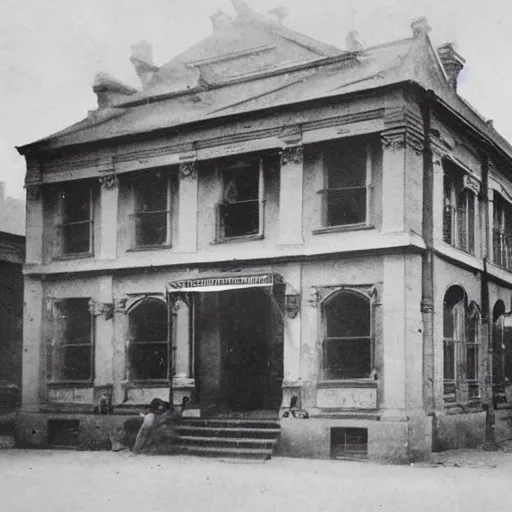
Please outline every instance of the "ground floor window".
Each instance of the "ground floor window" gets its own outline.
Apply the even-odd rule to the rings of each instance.
[[[323,326],[324,330],[323,349],[323,358],[322,379],[334,379],[369,378],[372,368],[372,320],[370,299],[362,294],[354,291],[342,290],[331,295],[323,302]]]
[[[168,380],[170,376],[170,349],[168,339],[168,313],[166,301],[156,298],[146,298],[137,303],[129,313],[129,329],[130,335],[128,357],[130,381],[139,381]]]
[[[93,360],[94,356],[93,343],[93,319],[90,309],[88,298],[70,298],[54,302],[54,317],[53,334],[50,353],[51,362],[50,364],[51,382],[87,382],[92,380],[94,368]]]
[[[443,329],[443,346],[444,396],[446,402],[460,403],[478,399],[480,395],[480,315],[478,307],[475,303],[468,304],[465,291],[459,286],[452,286],[446,292],[444,302]]]

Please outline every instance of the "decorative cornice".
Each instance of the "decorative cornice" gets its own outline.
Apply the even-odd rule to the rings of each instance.
[[[359,285],[340,285],[316,287],[317,304],[321,303],[334,293],[342,291],[354,292],[366,296],[370,301],[372,305],[381,305],[378,301],[379,294],[377,288],[374,284],[363,284]]]
[[[403,129],[396,130],[387,130],[381,133],[381,138],[384,148],[393,151],[399,151],[404,150],[408,146],[414,150],[420,156],[423,152],[423,143],[422,136],[415,131]]]
[[[89,310],[93,316],[99,316],[104,315],[106,320],[112,319],[114,312],[114,303],[109,303],[97,302],[93,300],[89,300]]]
[[[303,145],[296,145],[294,146],[289,146],[282,149],[281,154],[281,165],[285,166],[291,163],[299,165],[303,162]]]
[[[196,161],[191,161],[187,162],[183,162],[179,164],[179,176],[180,180],[194,181],[197,177],[197,166]]]

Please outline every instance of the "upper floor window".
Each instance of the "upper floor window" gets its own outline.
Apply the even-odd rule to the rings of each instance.
[[[159,380],[168,380],[170,376],[170,348],[168,340],[168,316],[167,305],[163,300],[156,298],[147,298],[136,304],[129,314],[130,343],[129,348],[129,371],[130,379],[136,381]]]
[[[52,382],[91,382],[94,374],[93,325],[93,319],[88,298],[70,298],[54,302],[53,332],[50,355],[50,377]]]
[[[323,379],[331,379],[369,378],[373,365],[372,326],[372,318],[371,303],[369,298],[359,293],[347,290],[338,292],[327,298],[323,305],[323,324],[324,329],[323,352]]]
[[[132,216],[133,222],[133,239],[132,246],[136,248],[160,246],[167,246],[171,244],[171,208],[172,186],[171,177],[168,173],[162,172],[152,173],[148,172],[135,179],[133,183],[134,211]]]
[[[372,177],[372,154],[370,143],[364,139],[355,138],[342,140],[328,146],[324,153],[324,176],[325,188],[319,192],[323,197],[323,223],[325,227],[369,224],[370,220],[371,185]]]
[[[76,182],[65,186],[61,191],[59,195],[60,219],[60,238],[59,236],[60,246],[59,254],[64,256],[71,255],[93,254],[93,189],[90,183]]]
[[[263,232],[263,177],[262,160],[258,158],[248,158],[230,162],[221,168],[222,182],[222,200],[218,205],[218,239],[222,240],[232,238],[252,236],[261,236]]]
[[[496,264],[508,269],[512,269],[512,205],[507,202],[500,194],[494,191],[493,212],[493,260]]]
[[[444,205],[443,228],[443,240],[447,243],[457,248],[473,254],[475,253],[475,231],[476,195],[470,184],[474,182],[465,172],[449,162],[444,162]]]
[[[459,286],[451,286],[446,293],[444,300],[443,335],[444,375],[444,394],[446,402],[466,402],[478,398],[480,394],[480,315],[475,303],[468,306],[465,291]]]

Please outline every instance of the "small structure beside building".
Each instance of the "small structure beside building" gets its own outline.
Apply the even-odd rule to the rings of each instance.
[[[508,312],[512,301],[512,147],[456,93],[457,76],[465,63],[451,45],[433,49],[426,20],[414,20],[410,38],[364,49],[352,38],[347,52],[319,43],[251,10],[242,0],[233,1],[236,19],[220,12],[212,16],[213,34],[163,66],[156,66],[148,44],[136,45],[131,59],[142,83],[139,91],[100,74],[94,85],[99,107],[84,120],[52,136],[18,149],[27,161],[27,255],[25,267],[25,295],[23,404],[17,437],[23,445],[75,444],[84,447],[101,446],[110,429],[158,397],[180,403],[187,397],[196,422],[240,420],[273,421],[280,426],[279,453],[308,457],[368,457],[379,460],[404,461],[425,457],[434,450],[479,444],[485,440],[487,410],[498,437],[510,433],[506,420],[512,401],[506,384],[512,375]],[[108,395],[108,415],[93,415]]]

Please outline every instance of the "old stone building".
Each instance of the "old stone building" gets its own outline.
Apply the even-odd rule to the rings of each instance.
[[[319,43],[251,10],[242,0],[233,0],[236,18],[220,12],[212,16],[212,35],[162,66],[154,64],[149,44],[136,45],[131,59],[142,83],[139,90],[100,74],[94,85],[99,107],[80,122],[51,136],[18,149],[27,161],[27,247],[25,291],[23,406],[19,424],[19,443],[36,446],[57,445],[67,432],[80,447],[104,443],[106,432],[158,396],[179,404],[184,396],[190,397],[189,422],[207,431],[211,424],[234,430],[245,421],[269,420],[281,430],[277,451],[285,455],[315,457],[363,457],[399,461],[423,457],[433,450],[484,443],[487,417],[498,437],[508,433],[507,409],[511,404],[506,383],[512,372],[511,346],[507,337],[512,290],[512,147],[457,94],[457,77],[465,62],[450,44],[433,49],[426,19],[414,20],[410,38],[363,49],[351,34],[346,51]],[[195,448],[226,454],[233,440],[226,433],[224,441],[208,435]],[[108,416],[94,416],[100,396],[109,398]]]

